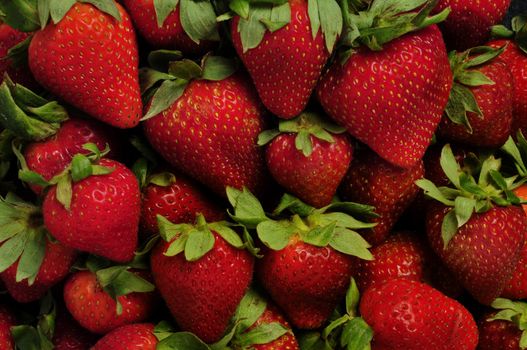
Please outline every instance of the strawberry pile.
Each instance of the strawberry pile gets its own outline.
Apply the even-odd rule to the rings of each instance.
[[[511,4],[510,0],[0,0],[0,288],[0,350],[367,350],[527,350],[527,14],[514,17],[509,28],[501,24]]]

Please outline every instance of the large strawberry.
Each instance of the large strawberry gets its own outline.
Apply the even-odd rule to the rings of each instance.
[[[159,215],[159,226],[162,239],[151,254],[151,267],[155,283],[179,326],[185,331],[194,333],[205,342],[211,343],[219,340],[227,329],[229,322],[252,280],[254,259],[244,247],[242,240],[225,222],[207,223],[202,215],[198,215],[195,225],[187,224],[173,224]]]
[[[154,325],[149,323],[138,323],[136,324],[124,325],[108,333],[95,344],[90,350],[126,350],[131,349],[152,350],[156,350],[156,345],[158,344],[158,340],[154,333]]]
[[[475,350],[478,342],[478,332],[476,324],[471,314],[458,302],[449,298],[426,284],[405,279],[394,279],[383,284],[369,289],[364,293],[360,302],[360,311],[363,318],[373,330],[374,334],[371,349],[396,349],[415,350],[426,349],[449,350]]]
[[[431,140],[447,102],[452,82],[452,75],[441,33],[435,25],[429,25],[445,18],[447,11],[433,17],[426,17],[434,2],[428,2],[422,10],[417,12],[426,1],[412,2],[408,1],[390,2],[376,0],[371,3],[369,10],[347,15],[349,32],[342,44],[352,47],[339,61],[332,64],[319,83],[317,89],[317,96],[327,113],[355,137],[366,144],[384,159],[398,166],[409,168],[415,166],[422,157]]]
[[[527,328],[524,321],[527,311],[527,305],[525,302],[513,301],[507,299],[499,298],[492,303],[492,307],[498,311],[489,312],[484,314],[479,323],[479,327],[480,335],[479,339],[478,350],[492,350],[496,349],[505,350],[516,350],[521,349],[523,350],[527,348],[526,337],[526,332]]]
[[[296,116],[303,111],[320,76],[323,68],[333,49],[337,38],[342,33],[342,13],[336,0],[289,0],[276,5],[270,4],[254,4],[247,0],[232,2],[231,7],[237,14],[231,22],[231,34],[235,48],[252,78],[264,105],[277,116],[288,119]],[[247,4],[240,7],[239,2]]]
[[[311,113],[304,113],[299,117],[289,121],[280,121],[278,129],[268,130],[261,134],[258,141],[258,145],[269,144],[266,149],[266,155],[267,165],[271,174],[280,185],[306,203],[315,207],[319,208],[329,204],[336,193],[337,189],[349,166],[353,152],[353,148],[347,134],[341,135],[345,130],[324,120],[318,115]]]

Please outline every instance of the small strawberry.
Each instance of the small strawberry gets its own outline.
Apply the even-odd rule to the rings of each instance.
[[[424,173],[423,161],[419,161],[415,165],[408,169],[399,168],[387,162],[369,150],[362,149],[357,151],[348,171],[341,184],[339,192],[344,199],[367,204],[374,206],[379,217],[373,220],[379,224],[369,230],[365,230],[363,234],[370,244],[376,245],[384,241],[401,215],[417,196],[419,189],[413,182],[423,177]]]
[[[156,345],[158,344],[158,340],[154,334],[154,325],[149,323],[140,323],[136,324],[125,325],[115,329],[108,333],[95,344],[90,350],[127,350],[131,349],[152,350],[157,350]]]
[[[289,0],[278,5],[268,4],[253,5],[249,0],[231,2],[231,7],[237,14],[231,22],[231,33],[234,46],[237,52],[251,76],[262,101],[271,112],[279,117],[289,119],[295,117],[304,110],[322,72],[324,66],[334,48],[336,40],[342,31],[342,13],[336,0]],[[239,4],[245,2],[245,7]]]
[[[261,133],[257,144],[262,145],[269,143],[266,149],[266,157],[268,169],[277,182],[287,190],[309,205],[319,208],[329,204],[336,193],[338,187],[348,168],[352,158],[353,148],[349,139],[348,135],[340,135],[346,130],[326,122],[317,115],[312,113],[304,113],[299,117],[289,121],[280,121],[278,130],[269,130]]]
[[[13,338],[11,333],[11,329],[16,323],[16,319],[15,315],[12,310],[5,305],[0,305],[0,348],[7,350],[14,350],[15,346]]]
[[[360,310],[362,317],[373,330],[373,338],[372,349],[394,349],[417,350],[426,349],[449,350],[475,350],[478,342],[478,332],[476,324],[471,314],[459,302],[449,298],[426,284],[405,279],[393,279],[384,284],[370,288],[364,293],[360,302]]]
[[[478,346],[478,350],[493,350],[497,349],[504,350],[523,350],[527,348],[526,338],[526,334],[527,327],[524,320],[527,313],[527,304],[523,302],[516,302],[506,299],[498,298],[492,303],[492,307],[499,311],[495,311],[484,314],[479,323],[480,340]]]
[[[440,121],[452,84],[452,76],[444,43],[439,29],[433,24],[444,19],[448,11],[433,17],[426,17],[434,3],[429,0],[423,9],[422,3],[390,2],[374,0],[368,10],[345,15],[349,34],[344,36],[343,45],[352,48],[342,54],[342,60],[332,64],[317,86],[318,99],[329,116],[347,129],[349,133],[367,145],[380,156],[392,164],[407,168],[415,166],[423,156]]]
[[[225,222],[207,223],[202,215],[198,215],[196,225],[184,224],[173,224],[159,215],[159,228],[162,239],[151,253],[151,267],[155,283],[177,323],[185,331],[194,333],[205,342],[211,343],[219,340],[226,331],[229,321],[252,280],[254,259],[244,248],[244,244],[238,235]]]

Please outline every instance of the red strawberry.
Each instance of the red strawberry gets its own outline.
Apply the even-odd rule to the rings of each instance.
[[[395,279],[369,289],[363,294],[360,304],[360,311],[363,318],[372,327],[374,334],[371,350],[391,349],[417,350],[426,349],[449,350],[474,350],[478,342],[478,332],[476,324],[472,316],[463,306],[453,299],[449,298],[426,284],[405,279]]]
[[[95,343],[97,338],[91,333],[84,329],[64,310],[60,310],[57,315],[55,327],[55,331],[53,335],[52,342],[54,346],[54,350],[85,350],[91,347]]]
[[[318,116],[310,113],[305,113],[293,120],[281,122],[279,129],[288,131],[283,133],[274,130],[266,131],[260,135],[259,145],[270,142],[266,149],[266,160],[270,172],[277,182],[290,192],[308,204],[319,208],[329,204],[336,193],[338,187],[348,168],[352,158],[353,148],[348,136],[335,133],[346,131],[322,121]]]
[[[17,66],[17,63],[9,59],[6,59],[9,50],[29,37],[30,33],[21,32],[11,27],[6,23],[2,23],[0,26],[0,80],[2,80],[5,73],[7,73],[14,82],[22,84],[29,87],[36,87],[36,82],[25,66]]]
[[[374,34],[365,34],[357,39],[358,43],[347,43],[354,46],[349,59],[344,63],[334,62],[317,86],[317,96],[327,113],[355,137],[367,145],[380,156],[394,165],[407,168],[415,166],[423,156],[439,123],[448,98],[452,82],[452,75],[441,33],[435,25],[419,30],[430,23],[421,22],[425,17],[418,17],[417,13],[409,13],[407,6],[402,3],[385,8],[386,13],[377,14],[380,23],[397,22],[395,12],[404,13],[409,18],[415,17],[407,27],[410,30],[386,32],[381,28],[357,28],[362,31],[378,30],[378,37]],[[362,11],[358,16],[374,16],[375,14]],[[446,13],[441,16],[435,17],[435,21],[441,20]],[[370,48],[363,46],[355,47],[360,43],[365,44]],[[377,10],[382,9],[382,5],[373,7]]]
[[[14,340],[13,339],[10,328],[16,324],[16,318],[14,313],[8,308],[4,305],[0,305],[0,348],[7,350],[14,350],[15,348]]]
[[[503,350],[516,350],[521,349],[519,344],[522,332],[517,325],[512,322],[503,320],[491,320],[498,312],[493,312],[489,313],[486,313],[481,319],[479,323],[479,339],[478,350],[494,350],[498,349]]]
[[[424,176],[424,168],[422,160],[409,169],[401,169],[388,163],[369,150],[363,149],[356,153],[347,173],[340,186],[340,193],[344,199],[367,204],[375,207],[375,212],[380,216],[373,221],[379,224],[370,230],[364,231],[364,236],[370,244],[376,245],[384,241],[399,218],[417,196],[419,188],[413,183]]]
[[[59,22],[46,24],[45,28],[35,33],[29,48],[29,65],[37,81],[45,88],[70,104],[82,110],[93,117],[120,128],[129,128],[137,125],[142,115],[142,108],[138,77],[138,49],[131,20],[120,4],[113,3],[105,5],[111,15],[103,12],[92,4],[75,2]],[[58,10],[52,6],[64,6],[52,4],[51,13]],[[120,17],[120,21],[112,17]]]
[[[243,242],[232,229],[220,223],[207,224],[201,214],[196,225],[183,224],[175,225],[160,217],[160,231],[163,238],[152,252],[151,259],[151,267],[155,283],[179,326],[185,331],[191,332],[207,343],[218,341],[223,335],[239,303],[246,291],[252,279],[254,259],[243,247]]]
[[[117,296],[117,300],[120,304],[122,308],[122,313],[118,313],[116,301],[106,292],[98,279],[96,274],[90,271],[80,271],[72,274],[64,286],[64,299],[67,309],[76,321],[84,328],[94,333],[101,334],[105,334],[116,328],[126,324],[130,324],[143,321],[151,315],[155,305],[156,297],[154,293],[150,292],[135,292],[128,290],[129,294]],[[149,274],[142,272],[130,272],[126,271],[127,275],[123,273],[119,283],[123,283],[130,282],[133,276],[135,282],[137,277],[150,279]]]
[[[449,7],[451,12],[445,22],[441,24],[441,28],[444,34],[447,45],[452,49],[463,50],[483,44],[490,36],[490,30],[491,26],[500,23],[504,17],[512,0],[484,0],[480,1],[466,0],[440,0],[436,10],[438,12]]]
[[[291,0],[286,4],[279,6],[269,5],[265,6],[258,5],[257,9],[250,8],[247,14],[240,13],[243,17],[235,16],[231,24],[231,35],[237,52],[251,76],[262,101],[271,112],[280,117],[288,119],[296,116],[303,111],[320,76],[323,68],[333,49],[337,37],[342,31],[341,11],[337,3],[333,0],[325,0],[327,6],[319,6],[316,13],[308,12],[308,0]],[[257,17],[271,21],[275,20],[280,29],[272,28],[268,31],[261,22],[256,29],[253,23]],[[270,12],[274,12],[273,18]]]
[[[133,258],[137,243],[137,236],[140,214],[140,193],[137,180],[133,173],[122,164],[108,159],[101,159],[97,165],[89,165],[97,170],[102,171],[102,175],[91,175],[72,184],[70,204],[62,198],[69,193],[58,186],[52,187],[44,199],[43,208],[44,223],[52,235],[58,240],[68,246],[105,257],[111,260],[119,262],[126,262]]]
[[[140,324],[135,324],[125,325],[111,331],[98,341],[90,350],[129,350],[133,349],[150,350],[155,350],[158,341],[154,334],[154,325],[149,323],[144,323]]]

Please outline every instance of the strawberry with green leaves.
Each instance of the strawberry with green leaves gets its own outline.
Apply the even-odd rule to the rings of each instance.
[[[346,173],[352,158],[353,147],[347,134],[342,134],[345,130],[322,119],[319,115],[307,112],[292,120],[281,120],[277,129],[268,130],[259,135],[258,145],[268,144],[266,148],[266,158],[268,169],[277,182],[287,190],[309,205],[319,208],[330,204],[342,179]]]
[[[431,141],[447,102],[452,82],[452,76],[445,47],[440,31],[434,24],[443,20],[448,14],[448,10],[429,18],[429,13],[435,4],[434,1],[373,0],[366,11],[354,11],[344,8],[345,30],[343,46],[351,48],[341,53],[340,60],[332,64],[317,86],[317,96],[325,111],[338,123],[346,128],[349,133],[367,145],[380,156],[394,165],[406,168],[414,167],[423,156]]]
[[[373,259],[368,249],[370,245],[354,230],[372,227],[376,224],[366,223],[355,218],[350,214],[358,214],[368,218],[374,216],[371,207],[353,203],[334,203],[319,209],[308,206],[293,196],[284,195],[279,205],[272,214],[266,214],[257,199],[246,189],[241,191],[229,187],[228,192],[229,200],[234,209],[233,219],[251,229],[255,229],[258,237],[265,247],[262,259],[257,260],[256,267],[257,277],[272,299],[284,312],[295,327],[303,329],[314,329],[319,327],[329,318],[339,301],[345,294],[351,275],[356,271],[358,258],[365,259]]]
[[[324,66],[335,46],[335,42],[342,32],[342,13],[336,0],[288,0],[260,1],[238,0],[230,2],[230,7],[236,14],[231,23],[231,34],[236,51],[250,74],[263,103],[271,112],[281,118],[290,119],[301,113],[307,104],[321,74]]]
[[[245,248],[246,245],[228,222],[219,222],[207,223],[203,215],[198,215],[195,224],[174,224],[159,215],[159,229],[162,238],[151,253],[151,267],[155,283],[175,320],[182,330],[194,333],[206,343],[212,343],[221,339],[227,329],[230,320],[252,281],[253,273],[254,259]]]
[[[504,48],[495,49],[490,47],[477,47],[461,53],[452,52],[449,57],[454,75],[454,82],[444,116],[438,130],[438,136],[450,142],[454,142],[474,147],[482,147],[495,148],[503,145],[511,133],[511,129],[513,114],[512,103],[513,89],[511,72],[505,61],[501,60],[498,56],[503,52]]]
[[[527,323],[524,321],[527,314],[527,305],[525,302],[508,300],[503,298],[497,298],[491,305],[496,311],[485,313],[479,323],[480,341],[479,339],[478,350],[493,350],[497,349],[504,350],[522,350],[527,349]]]
[[[426,214],[426,227],[428,238],[432,248],[457,279],[478,302],[488,305],[502,293],[513,273],[524,245],[527,220],[526,214],[519,205],[520,199],[511,191],[515,177],[505,178],[500,174],[501,160],[491,156],[485,159],[477,169],[462,169],[456,161],[451,149],[448,145],[443,148],[440,161],[443,170],[453,187],[438,187],[428,180],[420,180],[416,182],[434,201],[429,203]]]
[[[95,344],[90,350],[126,350],[134,348],[144,350],[156,350],[157,348],[158,340],[154,333],[155,325],[148,323],[135,323],[137,324],[124,325],[108,333]]]

